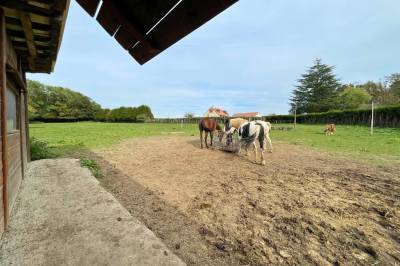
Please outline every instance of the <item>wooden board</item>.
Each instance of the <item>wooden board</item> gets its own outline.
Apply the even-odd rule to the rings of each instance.
[[[0,230],[2,233],[7,225],[8,217],[8,200],[7,191],[8,193],[7,184],[8,177],[7,152],[7,141],[6,132],[7,128],[6,119],[6,108],[5,99],[6,83],[7,79],[6,74],[7,48],[7,42],[6,25],[4,11],[0,8],[0,103],[1,101],[0,110],[0,120],[1,142],[1,147],[2,155],[1,159],[2,163],[2,193],[1,195],[3,204],[0,207],[4,215],[0,218],[2,224],[4,224],[4,228],[1,228]]]
[[[8,210],[10,215],[15,199],[18,193],[18,190],[22,180],[22,171],[21,148],[21,137],[19,131],[18,133],[8,134],[7,138],[8,166],[8,182],[7,186],[8,190],[8,202],[9,206]]]

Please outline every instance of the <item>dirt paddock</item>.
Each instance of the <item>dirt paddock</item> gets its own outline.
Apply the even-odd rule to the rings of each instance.
[[[267,166],[256,165],[247,158],[215,150],[200,149],[198,137],[171,136],[128,140],[111,149],[96,151],[95,156],[105,175],[100,182],[134,215],[139,219],[159,237],[181,258],[189,265],[248,265],[289,264],[344,265],[355,264],[400,265],[400,187],[399,166],[372,166],[345,158],[340,158],[305,147],[274,142],[274,154],[266,153]]]

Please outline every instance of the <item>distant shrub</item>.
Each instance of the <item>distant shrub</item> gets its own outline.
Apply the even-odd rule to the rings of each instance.
[[[49,158],[55,157],[51,150],[47,142],[42,140],[37,139],[33,137],[31,138],[30,139],[30,145],[31,159],[32,161],[37,160]]]

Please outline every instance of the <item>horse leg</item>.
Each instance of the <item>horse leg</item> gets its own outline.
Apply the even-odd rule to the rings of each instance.
[[[261,164],[264,165],[266,164],[264,156],[264,153],[265,149],[263,148],[261,148]]]
[[[213,144],[213,136],[214,132],[212,130],[210,133],[211,145],[210,144],[211,148]]]
[[[270,153],[274,152],[273,151],[273,148],[271,138],[270,140],[269,134],[266,134],[266,139],[269,145],[270,149]]]
[[[253,144],[255,157],[254,160],[255,163],[257,163],[257,152],[256,141],[255,141],[251,144]]]
[[[200,136],[201,150],[203,147],[203,132],[204,131],[200,130]]]
[[[249,151],[250,143],[246,143],[246,156],[249,157]]]
[[[205,131],[205,142],[206,148],[210,148],[208,146],[207,140],[208,138],[208,131]]]

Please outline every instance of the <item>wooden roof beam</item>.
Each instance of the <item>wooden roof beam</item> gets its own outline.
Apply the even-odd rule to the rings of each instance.
[[[60,48],[63,36],[66,19],[68,12],[68,8],[71,0],[57,0],[52,7],[52,9],[63,12],[56,16],[52,17],[50,21],[52,26],[50,33],[50,54],[52,59],[49,63],[50,68],[49,69],[49,73],[53,71],[56,61],[59,49]]]
[[[233,4],[239,0],[183,0],[148,33],[146,37],[148,39],[156,41],[160,49],[159,51],[148,49],[148,47],[141,42],[131,49],[130,53],[135,59],[135,60],[141,64],[145,63],[198,28]]]
[[[32,22],[29,14],[24,12],[20,12],[20,17],[23,30],[25,35],[26,43],[28,48],[29,54],[28,61],[30,69],[34,69],[35,68],[34,59],[37,55],[37,51],[36,46],[34,40],[32,24]]]
[[[155,44],[149,41],[146,37],[146,33],[143,33],[129,20],[127,18],[119,8],[115,6],[111,0],[104,0],[99,13],[98,20],[103,27],[108,25],[102,25],[101,17],[102,13],[104,15],[107,13],[116,19],[120,23],[121,27],[116,33],[116,38],[121,44],[122,37],[122,35],[120,39],[119,37],[118,31],[129,33],[133,38],[137,40],[150,50],[160,51]],[[133,47],[127,47],[124,45],[127,50]]]
[[[47,17],[51,17],[54,16],[59,15],[63,12],[53,9],[53,10],[40,7],[33,5],[21,0],[11,0],[13,1],[7,0],[0,0],[0,6],[2,6],[20,11],[31,13]]]

